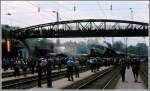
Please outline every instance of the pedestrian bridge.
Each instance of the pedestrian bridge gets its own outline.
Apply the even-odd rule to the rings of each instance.
[[[135,21],[122,20],[104,19],[85,19],[83,20],[70,20],[66,21],[54,22],[44,24],[36,25],[28,27],[15,30],[10,32],[10,36],[8,37],[14,38],[24,39],[29,38],[61,38],[78,37],[139,37],[148,36],[148,23],[141,22]],[[5,36],[7,37],[9,36]]]

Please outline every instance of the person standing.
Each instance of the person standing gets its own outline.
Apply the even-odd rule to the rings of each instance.
[[[10,61],[10,68],[12,71],[13,67],[13,58],[11,58]]]
[[[73,58],[69,57],[71,58],[68,58],[67,63],[67,73],[68,81],[71,81],[72,80],[73,81],[74,80],[73,77],[73,69],[75,62],[74,64]],[[71,80],[69,79],[71,78]]]
[[[93,71],[96,72],[97,65],[97,61],[96,58],[93,58]]]
[[[34,59],[31,60],[31,64],[32,74],[36,73],[35,72],[35,67],[36,63]]]
[[[100,59],[98,58],[96,58],[97,62],[96,63],[96,71],[99,71],[100,65]]]
[[[23,61],[23,65],[22,63],[23,67],[22,70],[23,68],[23,75],[26,76],[27,72],[27,65],[26,61]]]
[[[78,60],[76,58],[75,64],[75,68],[74,66],[75,70],[75,77],[78,78],[79,78],[79,73],[80,65]]]
[[[58,66],[58,72],[62,71],[61,70],[61,57],[58,56],[57,64]]]
[[[18,60],[16,62],[16,72],[17,76],[20,76],[20,74],[21,62],[22,61]]]
[[[41,60],[38,60],[38,64],[37,68],[38,74],[38,87],[41,87],[42,73]]]
[[[140,61],[138,61],[138,60],[134,58],[131,65],[133,74],[135,80],[133,81],[138,82],[138,78],[140,66]]]
[[[52,68],[51,70],[52,60],[53,62],[52,58],[47,57],[46,60],[47,58],[47,65],[46,63],[47,71],[47,87],[51,88],[52,86]]]
[[[92,73],[94,69],[94,64],[93,59],[94,58],[90,57],[90,62],[89,60],[90,63],[90,67]]]
[[[120,67],[121,67],[120,71],[122,78],[122,82],[125,82],[125,77],[126,65],[125,59],[124,58],[120,60]]]
[[[47,63],[47,59],[43,58],[40,58],[41,62],[42,72],[45,76],[47,72],[47,66],[46,68]]]
[[[14,69],[13,67],[14,71],[14,75],[16,78],[17,74],[17,61],[18,60],[14,59]]]

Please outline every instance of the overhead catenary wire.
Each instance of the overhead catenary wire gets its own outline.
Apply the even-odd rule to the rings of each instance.
[[[62,7],[70,11],[71,11],[71,9],[64,6],[65,5],[59,4],[58,7]],[[30,4],[31,5],[37,8],[39,8],[39,6],[32,4],[34,3],[29,2]],[[63,15],[62,14],[62,13],[59,13],[59,16],[64,16],[62,17],[67,19],[69,18]],[[40,11],[45,11],[43,12],[48,13],[51,11],[47,11],[43,9],[41,10],[41,7],[40,10]],[[58,11],[60,12],[60,10]],[[79,16],[80,16],[80,15],[79,14]],[[61,19],[62,19],[62,18],[61,17]]]
[[[37,8],[37,12],[43,12],[43,13],[41,13],[42,15],[44,13],[48,15],[50,15],[49,12],[43,9],[41,9],[41,7],[30,2],[27,2],[30,3],[30,5],[31,5]],[[105,9],[103,9],[101,8],[102,6],[100,5],[101,10],[104,14],[102,14],[107,17],[105,13],[105,11],[104,11]],[[65,17],[65,19],[68,19],[68,16],[67,17],[63,15],[63,12],[62,13],[60,13],[60,16]],[[45,19],[50,19],[45,17],[41,17]],[[64,8],[70,10],[70,8]],[[76,13],[77,10],[75,10],[75,7],[74,9]],[[115,9],[113,8],[113,12]],[[65,6],[61,4],[60,5]],[[72,16],[69,16],[69,17],[72,17]],[[108,10],[110,10],[109,8]],[[115,7],[113,6],[113,7]],[[74,6],[73,6],[74,7]],[[76,8],[77,9],[77,8]]]
[[[79,13],[78,13],[78,11],[77,11],[77,5],[74,0],[74,3],[71,4],[73,6],[70,8],[64,6],[63,4],[59,4],[57,3],[58,4],[58,7],[64,7],[65,10],[69,10],[70,12],[74,13],[76,17],[80,17],[81,18],[81,16],[84,16]],[[75,16],[73,15],[70,19],[75,19],[73,16]],[[68,19],[68,17],[65,17],[66,19]],[[64,17],[64,16],[63,17]]]
[[[39,14],[40,10],[39,9],[41,8],[29,2],[27,3],[31,5],[34,7],[38,8],[39,13],[38,11]],[[21,24],[23,23],[23,25],[24,23],[22,22],[15,19],[10,19],[13,20],[15,22],[20,22],[18,24],[22,23]],[[24,12],[27,14],[32,14],[30,13],[36,14],[32,12]],[[15,13],[15,15],[19,12],[12,12],[14,16]],[[15,6],[11,6],[9,7],[15,8]],[[27,23],[25,23],[27,25],[30,25]],[[3,14],[1,15],[5,15],[7,14]],[[49,19],[47,18],[43,17],[46,19]],[[28,6],[23,6],[26,7]],[[8,11],[7,13],[9,13]],[[23,13],[23,12],[22,11],[22,13]]]
[[[29,3],[35,7],[39,8],[40,8],[40,13],[41,12],[44,12],[46,14],[50,14],[50,12],[54,12],[52,11],[54,10],[50,11],[42,9],[41,10],[40,6],[34,5],[33,3]],[[58,12],[59,12],[59,16],[62,16],[67,19],[68,17],[65,16],[60,13],[60,9]],[[63,18],[60,17],[62,21]],[[38,13],[39,13],[39,12],[38,11]]]
[[[102,12],[102,13],[107,20],[107,14],[106,16],[105,12],[101,6],[102,5],[98,2],[100,1],[97,1],[97,4],[99,8]]]
[[[37,13],[39,14],[43,14],[44,13],[48,15],[50,15],[50,11],[47,11],[43,9],[41,9],[41,7],[30,2],[26,2],[28,3],[34,7],[38,8],[37,9]],[[49,20],[49,18],[41,17],[47,20]],[[52,14],[52,11],[51,12]],[[40,13],[41,12],[43,13]]]
[[[72,7],[70,8],[65,7],[63,4],[58,4],[57,2],[58,6],[58,7],[62,7],[66,10],[69,10],[71,12],[75,12],[73,7],[73,10]],[[71,19],[74,19],[74,16],[71,16]],[[65,17],[67,19],[69,18],[64,16],[62,17]]]

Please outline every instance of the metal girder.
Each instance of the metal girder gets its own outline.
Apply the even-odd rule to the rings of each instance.
[[[116,27],[118,23],[115,23],[112,27],[112,29],[116,29]]]
[[[103,22],[99,25],[99,29],[101,29],[101,28],[104,24],[104,22]]]
[[[101,32],[96,30],[102,30],[100,35],[98,36],[102,36],[102,34],[106,36],[103,31],[109,30],[113,30],[113,31],[117,30],[118,34],[115,35],[118,36],[120,35],[117,35],[122,32],[118,32],[124,30],[128,31],[135,30],[135,32],[140,30],[141,31],[148,31],[148,23],[139,22],[133,21],[120,20],[98,19],[88,19],[84,20],[76,20],[64,21],[48,23],[39,25],[37,25],[25,28],[18,29],[10,33],[11,34],[10,37],[15,38],[28,38],[37,37],[35,38],[42,37],[63,37],[68,36],[65,34],[69,34],[71,38],[71,36],[82,37],[82,36],[83,35],[86,36],[86,35],[82,34],[83,32],[86,32],[87,34],[87,38],[89,35],[90,34],[95,34],[90,36],[96,36],[95,32],[96,33],[100,33]],[[112,23],[116,23],[110,29],[106,28],[110,25],[106,22]],[[125,23],[126,25],[124,29],[121,25],[121,23]],[[109,31],[107,31],[107,35],[110,36],[111,36],[111,32]],[[141,34],[141,36],[148,36],[148,34]],[[137,33],[132,33],[133,36],[136,36]],[[127,34],[123,36],[128,36]],[[75,35],[76,34],[77,34],[79,33],[79,35]],[[80,31],[78,30],[82,30],[82,32]],[[144,32],[142,33],[146,33],[148,32]],[[120,34],[121,36],[123,35],[121,34]],[[130,34],[128,35],[132,36]],[[129,33],[131,32],[127,32]],[[75,34],[72,34],[73,33]]]
[[[148,23],[139,22],[135,21],[121,20],[105,19],[86,19],[84,20],[71,20],[67,21],[55,22],[42,24],[33,26],[25,27],[27,28],[23,28],[20,30],[28,29],[33,29],[39,27],[43,27],[52,25],[63,24],[69,23],[82,22],[116,22],[120,23],[118,22],[122,23],[126,23],[137,24],[144,25],[148,26]],[[17,29],[19,30],[21,29]]]

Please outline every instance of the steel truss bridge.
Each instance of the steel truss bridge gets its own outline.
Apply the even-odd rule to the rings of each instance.
[[[85,19],[83,20],[72,20],[56,22],[49,23],[32,26],[15,30],[10,32],[10,38],[20,39],[33,38],[63,38],[80,37],[141,37],[148,36],[148,23],[139,22],[135,21],[120,20],[106,19]]]

